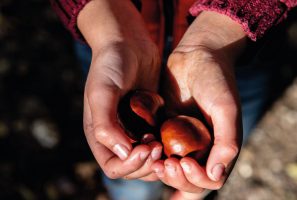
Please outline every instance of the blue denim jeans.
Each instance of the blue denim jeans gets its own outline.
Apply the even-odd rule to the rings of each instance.
[[[243,66],[236,67],[236,74],[237,84],[240,95],[242,105],[243,135],[244,142],[246,142],[251,131],[259,119],[265,106],[268,96],[269,86],[269,82],[271,74],[271,70],[267,67]],[[121,179],[115,180],[111,180],[103,175],[103,181],[110,195],[113,200],[159,200],[162,193],[162,184],[159,182],[145,182],[137,180],[129,181]],[[81,62],[84,73],[87,74],[91,61],[91,51],[89,47],[80,43],[75,43],[75,49],[78,57]]]

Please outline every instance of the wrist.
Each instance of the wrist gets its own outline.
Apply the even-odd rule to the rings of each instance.
[[[134,40],[144,40],[144,38],[149,38],[147,31],[146,31],[144,23],[139,13],[131,2],[130,0],[93,0],[88,3],[80,13],[77,22],[78,28],[92,49],[92,50],[108,46],[111,44],[124,43],[128,43]]]
[[[213,51],[221,51],[229,58],[233,61],[238,57],[245,47],[247,37],[240,24],[239,24],[228,17],[224,15],[214,12],[208,11],[204,11],[196,18],[187,31],[178,46],[176,50],[187,51],[191,51],[197,48],[202,49],[207,49]]]

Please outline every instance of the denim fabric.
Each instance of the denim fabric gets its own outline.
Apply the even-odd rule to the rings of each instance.
[[[74,42],[74,49],[77,57],[80,62],[85,77],[87,76],[91,62],[92,53],[90,47],[82,43],[78,42]]]
[[[256,71],[253,67],[246,67],[242,68],[238,67],[236,71],[236,77],[237,85],[239,92],[241,103],[242,114],[243,134],[243,144],[247,142],[249,136],[252,132],[252,130],[255,126],[260,118],[264,110],[267,101],[269,96],[270,86],[269,82],[272,75],[272,71],[269,71],[267,67],[257,69]]]
[[[161,198],[163,185],[160,181],[150,182],[146,182],[138,180],[128,180],[120,179],[112,180],[103,175],[103,182],[112,200],[157,200]]]

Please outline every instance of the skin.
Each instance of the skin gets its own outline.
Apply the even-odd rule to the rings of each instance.
[[[237,157],[241,146],[241,116],[239,100],[235,82],[235,78],[233,66],[236,59],[245,46],[246,38],[245,34],[239,25],[228,17],[212,12],[202,12],[195,20],[188,29],[183,38],[179,44],[170,56],[167,64],[169,72],[177,84],[176,95],[178,99],[174,98],[173,101],[178,101],[182,104],[190,101],[194,101],[202,112],[207,120],[212,126],[214,130],[214,143],[207,161],[206,167],[200,165],[194,160],[187,157],[180,160],[173,158],[169,158],[164,161],[158,161],[152,166],[158,176],[164,183],[180,190],[171,199],[183,199],[196,200],[203,196],[202,192],[206,189],[216,190],[221,188],[235,163]],[[217,173],[218,177],[214,177],[214,166],[219,164],[221,170]]]
[[[241,119],[240,106],[235,82],[233,65],[244,46],[246,37],[240,25],[225,16],[212,12],[204,12],[198,16],[188,29],[180,43],[169,57],[168,64],[168,70],[177,84],[176,95],[181,103],[194,100],[214,130],[214,143],[205,167],[199,165],[195,160],[186,157],[180,160],[169,158],[165,160],[160,160],[162,147],[160,143],[154,142],[137,146],[133,148],[129,139],[117,121],[117,106],[120,98],[129,91],[138,88],[157,91],[160,73],[160,57],[156,46],[151,40],[140,15],[129,0],[93,0],[85,6],[78,16],[78,27],[92,50],[92,61],[85,88],[84,103],[84,128],[86,137],[90,147],[97,161],[107,177],[114,178],[139,179],[148,181],[159,180],[177,189],[176,193],[172,196],[172,200],[195,200],[200,198],[204,189],[218,189],[222,187],[236,160],[241,146]]]

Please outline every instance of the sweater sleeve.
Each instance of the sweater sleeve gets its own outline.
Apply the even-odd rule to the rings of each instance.
[[[286,17],[287,13],[292,7],[297,6],[297,0],[239,0],[198,0],[191,6],[190,11],[191,15],[196,16],[202,11],[206,10],[218,12],[226,15],[241,24],[248,37],[255,41],[260,38],[272,27],[277,24]]]
[[[57,14],[67,29],[70,30],[71,34],[77,39],[83,40],[83,38],[77,27],[77,18],[79,13],[82,9],[90,0],[50,0],[52,6],[54,10]]]
[[[297,6],[297,0],[281,0],[281,2],[282,2],[287,5],[287,6],[289,9]]]
[[[92,1],[90,0],[50,0],[53,9],[59,17],[66,28],[68,29],[75,39],[85,42],[85,41],[77,26],[77,18],[80,12],[88,2]],[[139,11],[141,8],[141,1],[139,0],[131,0],[131,1],[136,7]]]

